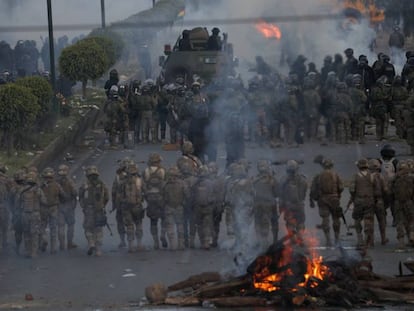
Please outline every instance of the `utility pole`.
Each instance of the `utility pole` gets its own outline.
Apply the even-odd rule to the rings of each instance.
[[[155,7],[155,0],[152,0],[153,7]]]
[[[49,42],[50,64],[50,76],[53,92],[53,99],[52,97],[53,108],[54,112],[58,113],[58,107],[56,97],[56,78],[55,63],[54,42],[53,28],[52,7],[51,0],[47,0],[47,4],[48,24]]]
[[[105,15],[105,0],[101,0],[101,17],[102,23],[102,27],[104,30],[106,26]]]

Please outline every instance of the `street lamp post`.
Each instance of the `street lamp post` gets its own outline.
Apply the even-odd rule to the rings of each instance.
[[[106,26],[105,15],[105,0],[101,0],[101,17],[102,23],[102,27],[104,30]]]
[[[56,79],[55,62],[54,43],[53,26],[52,9],[51,0],[47,0],[47,4],[48,24],[49,42],[50,64],[50,76],[53,92],[53,96],[52,100],[53,104],[53,110],[58,113],[58,109],[56,97]]]
[[[155,0],[152,0],[153,7],[155,7]]]

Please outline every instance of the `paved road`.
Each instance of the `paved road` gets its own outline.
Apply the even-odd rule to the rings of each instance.
[[[148,218],[144,222],[144,244],[147,250],[129,255],[126,250],[117,248],[118,240],[114,215],[109,215],[109,223],[114,233],[113,238],[105,230],[104,247],[104,255],[100,258],[86,256],[86,243],[81,226],[82,215],[79,207],[76,212],[76,241],[80,247],[76,250],[61,252],[56,255],[42,254],[36,261],[17,256],[11,252],[0,257],[0,310],[29,305],[33,307],[38,306],[40,310],[49,309],[93,310],[104,309],[118,310],[139,305],[146,286],[158,282],[169,284],[183,279],[192,274],[207,271],[218,271],[229,274],[236,273],[230,248],[232,242],[222,230],[219,249],[210,251],[194,250],[176,251],[152,250]],[[321,146],[317,144],[309,144],[295,148],[283,148],[271,149],[249,145],[246,151],[248,159],[255,165],[256,161],[261,158],[276,160],[293,158],[305,160],[300,170],[310,181],[313,175],[320,171],[320,167],[312,162],[315,155],[321,154],[334,159],[336,168],[344,179],[348,179],[356,170],[355,161],[362,156],[371,157],[378,156],[382,144],[370,140],[366,145],[351,144],[340,146]],[[172,165],[180,154],[178,151],[163,151],[160,145],[140,145],[130,150],[105,150],[101,148],[79,148],[75,151],[71,150],[75,157],[75,162],[72,166],[74,177],[79,185],[84,178],[81,166],[97,164],[104,182],[111,186],[118,160],[128,156],[137,161],[146,161],[150,152],[161,152],[166,167]],[[391,241],[388,246],[379,246],[379,236],[376,228],[376,246],[369,254],[372,258],[375,271],[382,274],[393,275],[398,272],[398,262],[414,254],[409,252],[403,253],[395,252],[396,242],[395,228],[388,226],[387,230]],[[321,232],[313,228],[321,221],[316,211],[306,207],[306,225],[309,232],[323,241]],[[344,246],[352,248],[355,241],[355,234],[348,236],[343,226],[341,239]],[[400,157],[405,157],[409,149],[403,142],[393,142]],[[327,258],[338,255],[338,251],[332,250],[320,249],[320,254]],[[225,153],[220,148],[219,161],[220,167],[224,169]],[[284,166],[275,167],[276,174],[281,177],[284,173]],[[24,298],[26,293],[31,293],[35,299],[31,302],[25,302]],[[102,133],[98,131],[92,133],[98,142],[102,140]],[[345,205],[348,199],[347,188],[341,202]],[[284,224],[280,223],[281,236],[285,230]],[[351,224],[350,212],[345,216]],[[133,273],[129,278],[124,275]],[[141,169],[146,165],[140,164]]]

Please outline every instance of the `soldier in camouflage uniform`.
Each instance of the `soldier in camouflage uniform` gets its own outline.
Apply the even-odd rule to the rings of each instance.
[[[410,146],[411,150],[411,154],[414,155],[414,93],[412,93],[407,100],[406,103],[405,107],[402,113],[404,128],[406,139],[407,144]]]
[[[112,205],[111,214],[114,210],[116,213],[117,230],[120,237],[120,242],[118,246],[120,248],[126,247],[126,243],[125,239],[126,231],[125,225],[123,219],[120,198],[121,193],[120,189],[122,183],[123,183],[127,176],[126,170],[129,165],[134,164],[132,160],[128,158],[125,158],[119,162],[119,166],[116,173],[112,186],[111,191]]]
[[[81,186],[79,189],[79,202],[84,214],[83,226],[88,245],[88,250],[87,254],[90,256],[94,254],[99,257],[103,254],[101,249],[103,240],[103,228],[107,223],[105,207],[109,200],[109,193],[107,187],[100,179],[98,170],[96,166],[90,166],[86,168],[85,174],[88,179]]]
[[[319,174],[315,176],[312,182],[310,193],[310,208],[315,208],[314,201],[317,201],[319,209],[319,214],[322,219],[322,229],[325,235],[326,241],[326,246],[332,246],[330,231],[330,216],[332,219],[332,226],[334,233],[335,243],[339,243],[340,227],[340,220],[342,216],[342,209],[340,206],[340,200],[344,187],[341,179],[337,173],[333,169],[334,164],[332,160],[327,159],[323,159],[322,163],[321,163],[324,170]]]
[[[293,160],[288,160],[286,168],[287,175],[280,183],[280,212],[284,214],[288,235],[295,239],[298,244],[303,244],[303,234],[305,227],[305,219],[304,202],[307,190],[307,184],[306,177],[300,174],[299,173],[299,167],[297,162]]]
[[[334,119],[335,125],[333,129],[335,134],[335,139],[337,143],[342,144],[347,144],[349,140],[350,136],[350,116],[349,116],[352,106],[352,100],[349,94],[345,83],[340,81],[337,85],[337,89],[335,110]]]
[[[303,96],[305,112],[304,117],[305,115],[305,131],[307,140],[312,142],[316,140],[317,134],[317,130],[319,123],[320,118],[321,98],[319,94],[316,90],[316,87],[312,79],[307,76],[304,80],[304,85]]]
[[[278,187],[278,183],[274,175],[270,166],[270,162],[266,160],[258,160],[257,167],[258,173],[253,180],[254,200],[254,204],[253,208],[255,224],[256,237],[262,250],[266,249],[269,245],[268,241],[269,231],[271,230],[273,234],[273,241],[278,241],[278,211],[277,207]]]
[[[16,205],[17,195],[22,188],[26,186],[26,173],[22,170],[18,170],[14,175],[14,182],[12,186],[11,198],[10,203],[11,201],[12,222],[14,233],[16,246],[15,247],[16,253],[19,254],[20,250],[20,246],[23,239],[22,211],[21,207]]]
[[[127,136],[129,124],[128,113],[128,106],[126,102],[118,94],[118,86],[112,86],[110,92],[110,98],[106,102],[104,108],[104,112],[106,113],[107,119],[105,123],[105,130],[108,134],[110,143],[112,147],[117,147],[116,138],[119,133],[119,141],[126,146],[127,140]]]
[[[182,155],[177,161],[177,166],[187,189],[191,189],[195,182],[199,169],[202,165],[200,159],[193,154],[194,149],[192,143],[188,141],[185,141],[182,147]],[[191,193],[189,193],[189,196],[186,196],[184,202],[184,232],[185,246],[189,248],[189,239],[190,231],[194,231],[194,224],[192,221],[192,214]]]
[[[354,206],[352,216],[354,220],[354,224],[357,235],[357,246],[360,247],[366,246],[367,247],[372,247],[374,242],[374,222],[375,190],[374,176],[368,171],[369,165],[367,159],[363,158],[357,162],[357,166],[360,171],[352,177],[349,189],[351,197],[350,199],[350,203],[352,202]],[[365,236],[365,242],[364,239],[363,232]]]
[[[381,244],[384,245],[390,242],[386,236],[386,211],[387,203],[389,199],[389,187],[384,177],[381,173],[381,163],[376,159],[370,159],[368,162],[370,172],[373,176],[374,184],[375,182],[374,205],[374,212],[377,219],[380,233],[381,237]]]
[[[4,164],[0,163],[0,253],[2,249],[7,247],[8,236],[9,222],[10,214],[9,216],[10,201],[10,197],[12,189],[12,183],[10,179],[6,176],[7,168]]]
[[[405,235],[411,245],[414,245],[414,207],[413,203],[414,195],[414,178],[409,167],[405,161],[400,161],[398,165],[398,170],[392,184],[391,188],[393,193],[396,224],[398,244],[399,248],[405,248]]]
[[[69,167],[63,164],[58,167],[58,178],[57,180],[67,197],[67,198],[63,203],[59,204],[58,217],[58,235],[60,246],[60,250],[65,250],[65,234],[67,239],[67,248],[70,249],[76,248],[77,246],[73,241],[74,234],[75,216],[75,210],[77,203],[77,190],[74,182],[68,175],[69,171]],[[64,233],[67,225],[67,234]]]
[[[394,120],[394,122],[396,129],[396,133],[399,138],[404,138],[403,121],[402,113],[404,108],[405,103],[408,98],[409,94],[407,88],[403,84],[403,80],[402,82],[401,76],[396,76],[393,82],[392,87],[392,95],[391,100],[392,104],[391,111],[391,116]]]
[[[142,89],[142,93],[139,99],[139,105],[142,111],[142,123],[141,121],[143,143],[156,142],[157,138],[155,134],[156,134],[154,122],[153,115],[156,112],[157,102],[156,98],[153,95],[150,86],[145,83]],[[150,137],[150,131],[151,133],[151,140]]]
[[[376,124],[376,136],[378,140],[382,140],[385,138],[388,126],[388,107],[387,105],[390,99],[391,94],[390,89],[387,83],[387,77],[381,76],[376,82],[374,86],[372,87],[370,95],[371,105],[371,115],[375,118]]]
[[[139,175],[138,166],[135,164],[129,164],[126,169],[126,176],[121,183],[119,187],[119,192],[120,208],[123,221],[126,227],[126,231],[128,240],[128,252],[132,253],[136,250],[142,250],[142,240],[143,234],[142,221],[144,217],[143,200],[143,182]],[[137,248],[134,247],[134,242],[135,238],[137,242]]]
[[[168,170],[167,179],[163,191],[163,199],[165,206],[165,213],[164,211],[166,233],[168,238],[169,245],[171,250],[183,250],[185,246],[184,243],[184,228],[183,224],[184,216],[184,210],[183,203],[188,191],[182,179],[180,179],[180,172],[175,165]]]
[[[348,91],[352,101],[351,112],[350,116],[351,118],[351,138],[353,141],[357,141],[361,144],[365,143],[365,121],[367,114],[366,106],[367,102],[367,97],[365,93],[361,88],[362,79],[361,75],[357,74],[352,76],[352,80],[351,87],[349,87]]]
[[[218,245],[218,239],[220,231],[220,226],[224,210],[225,202],[225,194],[226,182],[223,176],[218,174],[218,166],[216,162],[210,162],[208,165],[210,176],[209,176],[214,188],[213,221],[213,231],[212,229],[213,240],[211,246],[216,248]]]
[[[207,166],[203,165],[199,170],[198,178],[193,186],[191,191],[193,195],[192,197],[193,207],[193,219],[196,231],[190,230],[190,247],[194,247],[195,243],[195,234],[198,233],[198,235],[202,249],[209,250],[212,242],[213,215],[214,201],[214,185],[209,177],[210,173]]]
[[[66,200],[67,196],[60,185],[55,179],[55,172],[52,168],[48,167],[43,170],[42,175],[42,183],[40,187],[43,192],[45,196],[46,201],[41,205],[42,227],[41,226],[42,234],[41,249],[44,253],[46,250],[48,243],[46,231],[47,226],[49,226],[50,242],[50,250],[51,254],[56,253],[57,240],[57,236],[58,214],[60,204]]]
[[[161,243],[164,248],[169,247],[166,238],[164,219],[163,189],[166,177],[165,169],[161,165],[162,157],[156,153],[149,154],[148,166],[144,172],[144,191],[147,204],[146,214],[150,218],[151,224],[150,230],[154,243],[154,249],[159,249],[158,220],[161,222]]]
[[[40,205],[45,202],[45,197],[42,190],[40,188],[37,183],[37,175],[33,172],[29,172],[26,177],[26,185],[22,187],[16,192],[14,206],[22,211],[22,218],[23,236],[25,252],[25,256],[33,258],[37,257],[38,248],[41,235],[41,218]]]

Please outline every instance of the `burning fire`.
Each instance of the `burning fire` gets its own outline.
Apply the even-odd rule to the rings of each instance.
[[[374,0],[344,0],[343,5],[344,9],[352,9],[356,10],[362,14],[360,15],[367,17],[370,21],[372,25],[374,25],[381,22],[385,20],[385,14],[384,10],[377,8],[374,2]]]
[[[300,288],[314,288],[318,286],[319,282],[324,280],[330,276],[329,268],[323,264],[323,257],[318,255],[314,247],[308,256],[299,255],[295,253],[291,243],[283,246],[279,254],[275,254],[276,257],[269,255],[262,256],[257,259],[253,276],[253,284],[256,289],[268,292],[273,292],[282,289],[288,289],[295,292]],[[288,282],[288,288],[283,283],[290,278],[295,281],[294,285]]]
[[[282,36],[282,35],[281,31],[279,27],[273,24],[265,22],[266,21],[260,21],[255,24],[256,29],[265,37],[268,38],[275,38],[278,40],[280,40]]]

